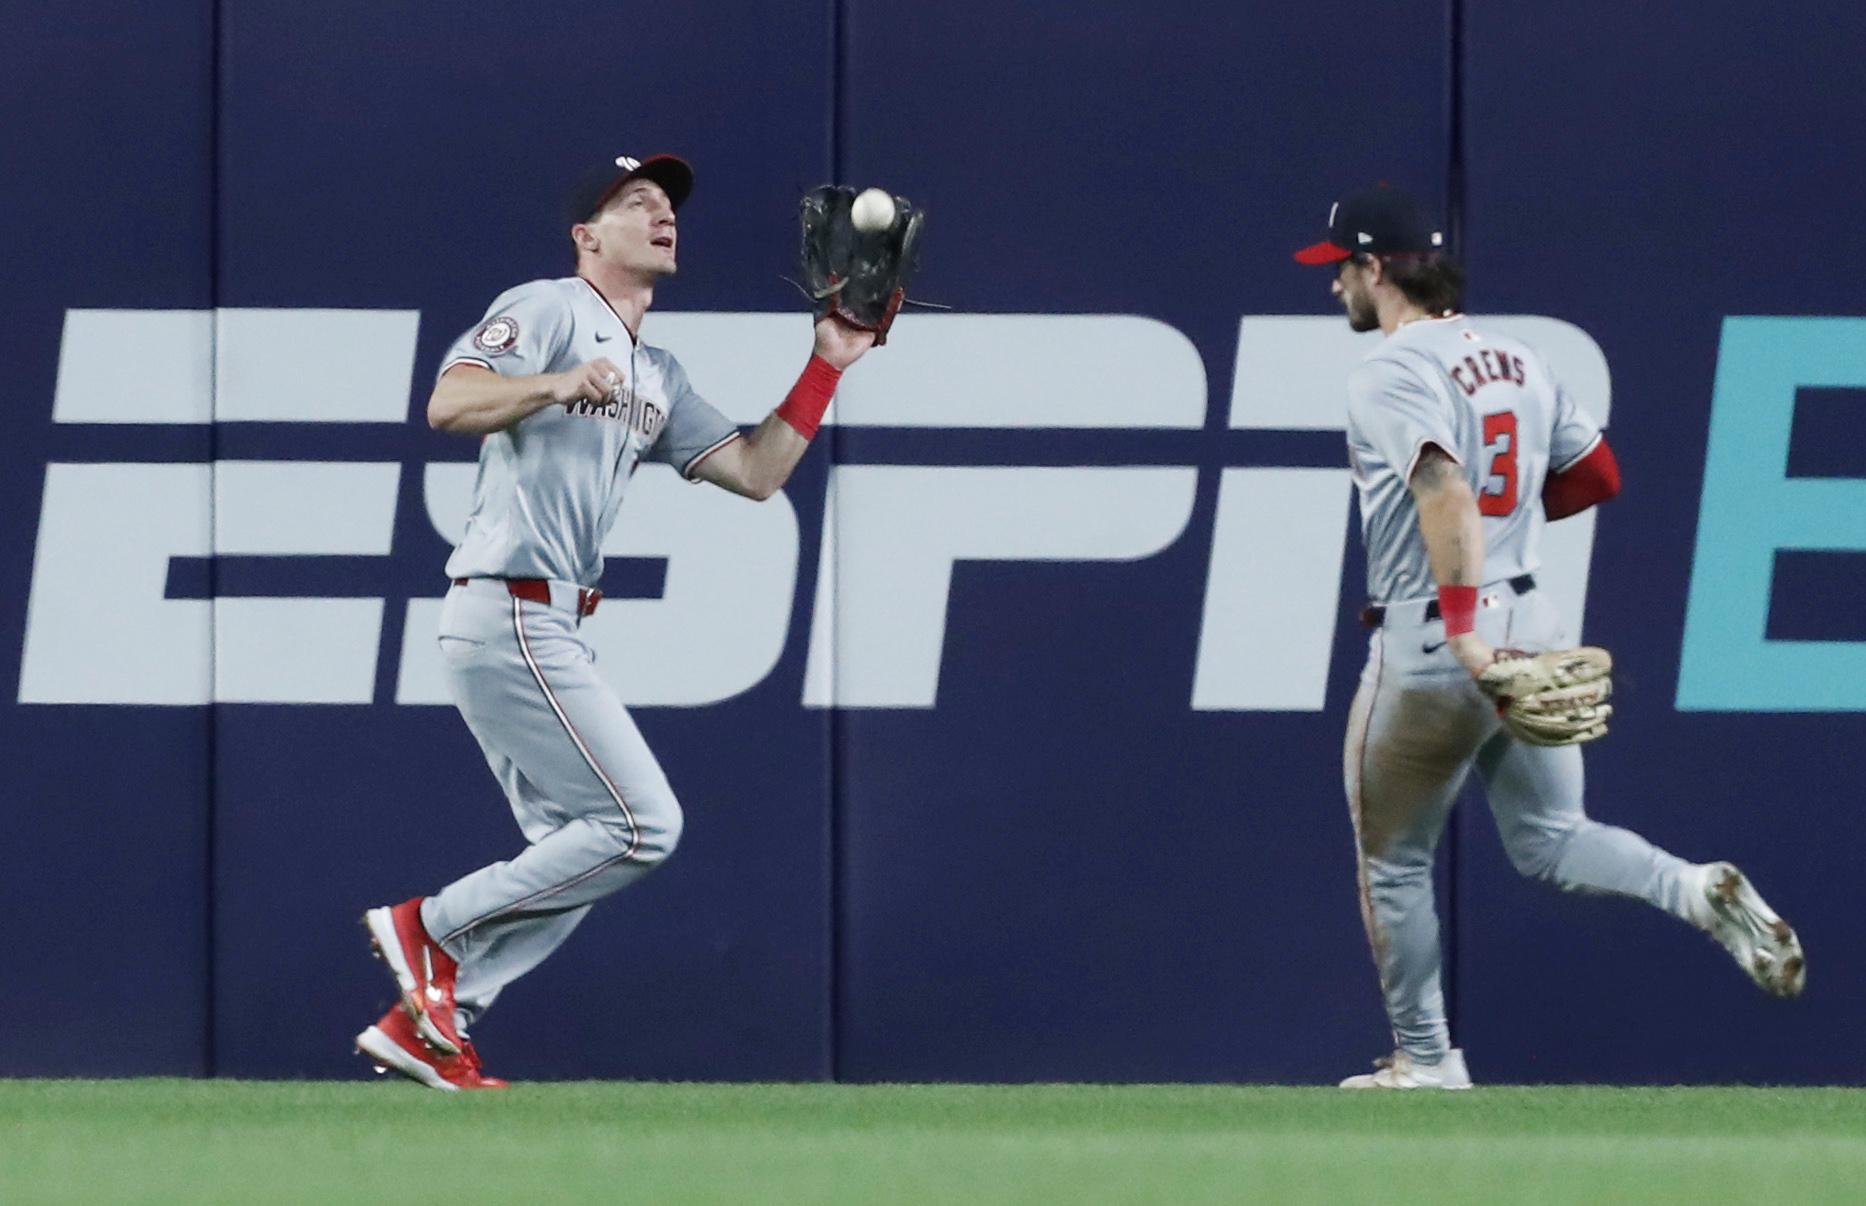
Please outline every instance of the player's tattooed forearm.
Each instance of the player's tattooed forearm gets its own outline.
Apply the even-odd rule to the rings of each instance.
[[[1476,529],[1476,512],[1460,464],[1441,448],[1428,445],[1421,453],[1409,483],[1432,570],[1440,583],[1463,583],[1474,581],[1484,556],[1481,530]]]

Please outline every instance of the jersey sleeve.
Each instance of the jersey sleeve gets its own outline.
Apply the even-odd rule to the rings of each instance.
[[[454,341],[443,358],[437,376],[457,364],[475,364],[511,378],[545,373],[570,340],[573,323],[568,299],[553,281],[539,280],[508,290],[495,300],[480,323]]]
[[[1431,389],[1419,375],[1401,363],[1384,358],[1364,362],[1349,376],[1349,422],[1373,451],[1405,481],[1409,481],[1420,454],[1427,445],[1435,445],[1454,460],[1461,460],[1452,414],[1443,396]]]
[[[670,412],[655,442],[643,458],[672,465],[691,482],[699,466],[710,455],[741,437],[739,428],[695,391],[681,366],[670,355],[665,370]]]
[[[1602,431],[1598,424],[1575,404],[1572,397],[1564,387],[1556,383],[1554,417],[1550,440],[1550,474],[1560,474],[1575,466],[1598,447],[1602,439]]]

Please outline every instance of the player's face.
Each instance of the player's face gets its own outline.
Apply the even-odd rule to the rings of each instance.
[[[676,251],[677,235],[674,209],[661,185],[639,178],[625,185],[589,226],[598,239],[598,256],[619,268],[650,279],[674,274],[677,268]]]
[[[1343,303],[1351,329],[1362,334],[1379,328],[1379,317],[1370,291],[1369,268],[1350,259],[1340,261],[1332,288],[1333,294]]]

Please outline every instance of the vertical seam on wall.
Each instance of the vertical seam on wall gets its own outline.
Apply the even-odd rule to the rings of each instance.
[[[826,747],[825,768],[828,883],[827,904],[828,934],[828,963],[829,1081],[840,1082],[843,1072],[844,928],[842,914],[847,879],[843,849],[843,720],[840,701],[839,631],[840,591],[835,589],[838,579],[829,558],[819,557],[819,574],[830,573],[832,588],[827,600],[831,611],[830,696],[825,725]],[[832,181],[843,180],[847,142],[848,0],[830,0],[830,119],[829,168]],[[824,479],[824,506],[826,518],[839,530],[839,516],[829,514],[829,492],[842,451],[841,424],[828,424],[828,459]],[[820,538],[829,542],[835,559],[842,554],[839,532],[826,529]],[[824,622],[819,615],[812,623]]]
[[[1464,253],[1465,204],[1464,87],[1464,0],[1448,0],[1447,88],[1446,109],[1447,162],[1446,203],[1450,243],[1452,254],[1462,257]]]
[[[209,1078],[217,1075],[217,1029],[219,937],[217,924],[219,875],[217,854],[219,817],[218,798],[218,616],[217,484],[219,439],[218,412],[218,365],[221,189],[220,168],[222,153],[219,113],[222,99],[222,0],[211,0],[209,9],[208,84],[208,265],[210,422],[208,428],[208,504],[209,544],[208,573],[209,617],[207,725],[205,739],[205,915],[204,920],[205,970],[205,1006],[203,1019],[204,1071]]]
[[[1464,87],[1464,0],[1447,0],[1446,185],[1446,214],[1451,254],[1464,257],[1465,204]],[[1449,924],[1442,927],[1442,975],[1447,1024],[1455,1045],[1461,1002],[1462,917],[1459,886],[1462,858],[1461,830],[1465,811],[1454,799],[1452,815],[1446,829],[1446,914]],[[1460,796],[1471,790],[1468,778]]]
[[[402,655],[407,642],[407,613],[412,600],[407,600],[398,608],[393,600],[385,599],[380,622],[380,640],[371,697],[371,706],[396,705]],[[399,467],[396,500],[392,510],[388,556],[392,558],[398,553],[404,532],[414,531],[425,507],[425,463],[404,459]]]

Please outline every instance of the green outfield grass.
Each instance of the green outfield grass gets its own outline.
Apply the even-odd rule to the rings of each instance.
[[[1209,1086],[925,1086],[534,1084],[497,1094],[443,1095],[401,1084],[144,1081],[0,1081],[0,1202],[393,1202],[401,1206],[431,1202],[993,1203],[1404,1202],[1793,1202],[1866,1200],[1866,1090],[1484,1088],[1465,1094],[1352,1095],[1329,1089]]]

